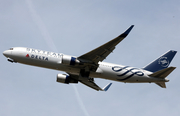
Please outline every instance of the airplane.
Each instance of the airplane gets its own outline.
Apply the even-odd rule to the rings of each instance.
[[[85,85],[89,87],[98,91],[107,91],[112,84],[112,83],[107,84],[104,88],[101,88],[95,83],[94,78],[98,78],[110,80],[127,83],[154,83],[158,85],[163,88],[167,88],[165,82],[170,82],[166,77],[177,67],[168,67],[177,52],[178,51],[170,50],[153,61],[146,66],[142,68],[137,68],[115,64],[104,62],[102,62],[115,48],[117,44],[121,42],[130,32],[135,25],[131,25],[126,31],[117,37],[95,49],[78,57],[67,55],[60,53],[51,52],[42,50],[24,47],[14,47],[4,51],[3,54],[7,59],[9,61],[13,63],[19,63],[51,69],[63,71],[68,74],[57,74],[57,82],[68,84],[71,83],[76,83],[80,82]]]

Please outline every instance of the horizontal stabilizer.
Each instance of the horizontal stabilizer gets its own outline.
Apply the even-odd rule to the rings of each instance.
[[[157,82],[156,84],[163,88],[166,88],[166,86],[165,82]]]
[[[148,76],[160,78],[165,78],[177,67],[169,67],[164,69],[163,69],[154,73]]]

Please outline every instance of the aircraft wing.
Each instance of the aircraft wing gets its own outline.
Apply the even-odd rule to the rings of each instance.
[[[92,81],[87,81],[89,80],[85,81],[84,80],[79,82],[81,82],[81,83],[89,87],[98,91],[100,90],[103,91],[97,84]]]
[[[77,58],[81,61],[83,61],[93,63],[98,64],[99,61],[103,61],[115,48],[116,45],[120,42],[127,36],[134,26],[134,25],[131,26],[123,33],[114,39],[110,41],[95,49]]]
[[[97,84],[92,81],[80,81],[81,83],[89,87],[98,91],[100,90],[103,91],[107,91],[112,84],[112,83],[107,84],[104,88],[101,88],[97,85],[95,85]]]
[[[94,81],[94,78],[89,79],[88,77],[82,77],[77,75],[69,74],[72,78],[77,79],[78,77],[78,81],[87,86],[98,91],[100,90],[103,91],[107,91],[112,84],[112,83],[107,84],[104,88],[100,88]]]
[[[80,70],[82,70],[79,75],[68,74],[71,75],[69,76],[77,80],[83,84],[98,91],[100,90],[103,91],[107,91],[109,87],[110,87],[112,83],[110,83],[103,88],[100,88],[94,81],[94,79],[89,77],[89,75],[86,75],[86,72],[89,72],[89,70],[94,71],[97,67],[97,65],[99,61],[103,61],[115,48],[116,45],[120,42],[127,36],[134,26],[135,25],[131,25],[126,31],[117,37],[108,42],[97,48],[79,57],[78,56],[78,61],[79,60],[83,63],[85,63],[85,65],[81,65],[84,67]],[[87,65],[89,66],[86,66]],[[84,70],[86,71],[83,71]]]

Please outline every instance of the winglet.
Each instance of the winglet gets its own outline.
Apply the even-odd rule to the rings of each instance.
[[[135,25],[131,25],[125,32],[120,35],[120,37],[124,37],[125,38],[127,36],[134,26]]]
[[[110,88],[110,87],[112,84],[113,83],[110,83],[108,84],[101,90],[106,91]]]

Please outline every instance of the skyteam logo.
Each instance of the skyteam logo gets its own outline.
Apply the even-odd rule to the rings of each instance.
[[[125,67],[115,66],[111,68],[113,69],[112,70],[115,72],[119,72],[120,74],[116,76],[122,77],[126,77],[125,78],[117,79],[121,81],[126,80],[130,78],[135,75],[139,76],[143,76],[145,74],[137,68],[132,68],[128,66]]]
[[[167,67],[169,65],[169,61],[167,57],[163,57],[159,58],[159,59],[158,63],[163,67]]]

